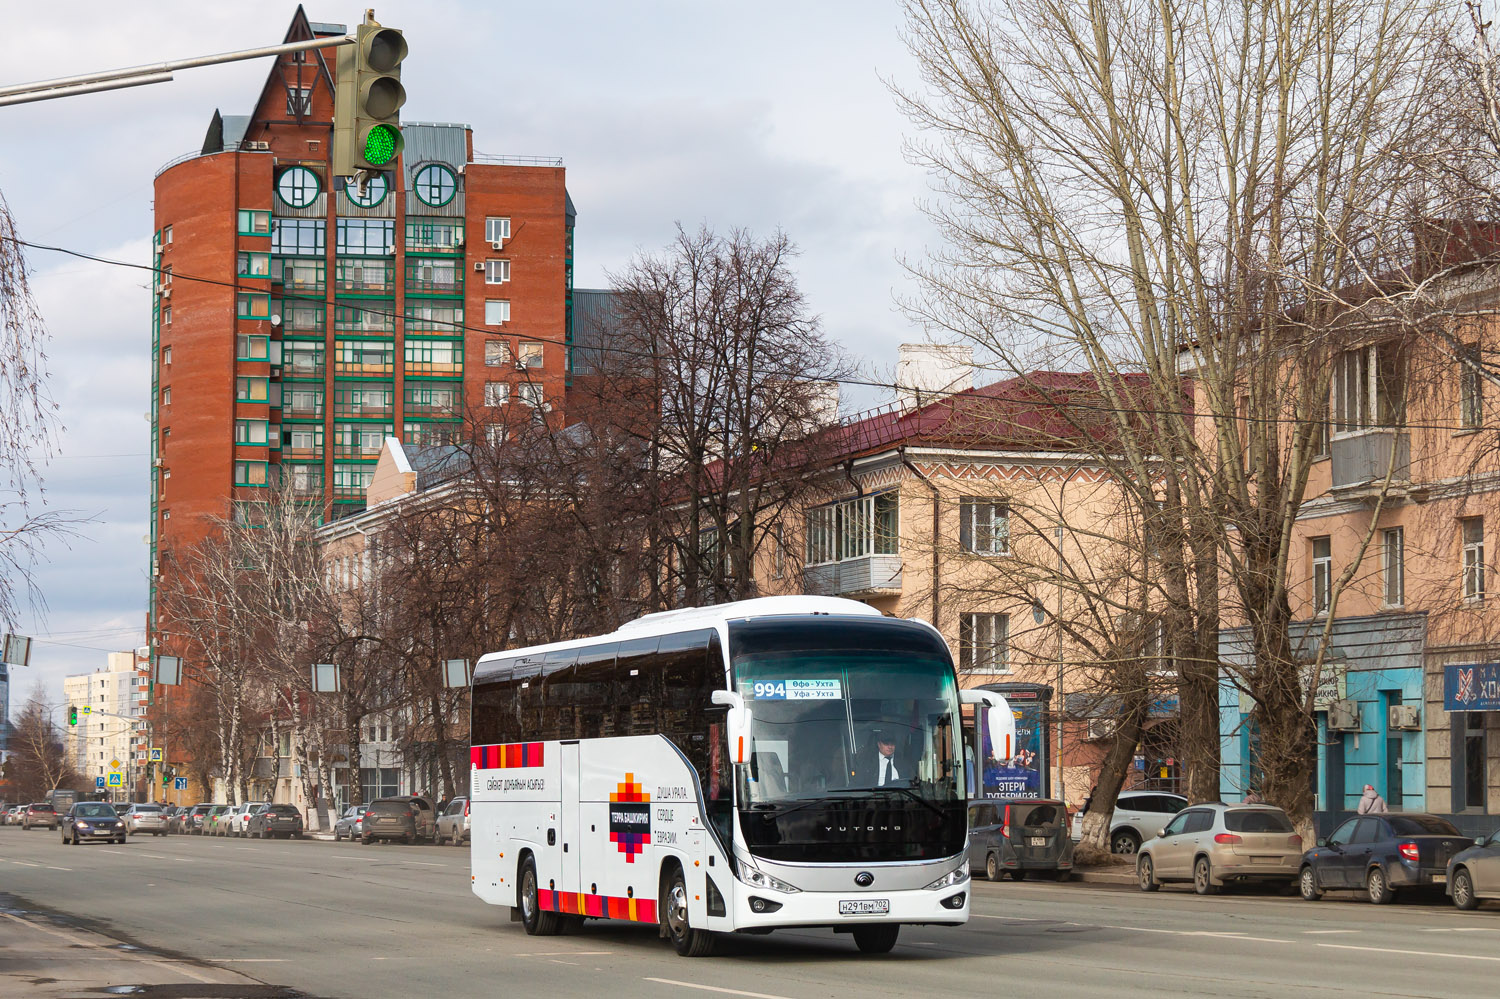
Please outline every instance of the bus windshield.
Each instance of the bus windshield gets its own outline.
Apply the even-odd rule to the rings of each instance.
[[[739,769],[740,808],[776,808],[789,802],[853,795],[902,795],[943,803],[961,800],[963,789],[958,740],[958,703],[953,671],[949,662],[920,654],[874,650],[787,651],[738,658],[735,664],[735,687],[753,711],[752,742],[748,765]]]

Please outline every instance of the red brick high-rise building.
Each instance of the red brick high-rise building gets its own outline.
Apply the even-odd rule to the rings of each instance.
[[[403,122],[404,152],[396,166],[362,195],[329,173],[337,50],[329,48],[278,57],[248,116],[213,115],[202,149],[167,164],[155,178],[157,284],[153,320],[151,599],[148,626],[156,633],[162,554],[201,540],[217,518],[248,516],[280,475],[310,498],[321,498],[330,520],[359,510],[385,436],[423,444],[452,438],[467,413],[496,414],[506,406],[561,411],[568,365],[573,216],[561,161],[476,155],[468,125]],[[299,6],[285,40],[344,35],[345,26],[310,23]]]

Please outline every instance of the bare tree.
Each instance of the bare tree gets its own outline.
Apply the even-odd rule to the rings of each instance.
[[[41,800],[52,789],[73,787],[79,779],[65,746],[63,736],[52,717],[52,708],[46,703],[39,683],[11,728],[10,754],[7,760],[5,775],[21,801]]]

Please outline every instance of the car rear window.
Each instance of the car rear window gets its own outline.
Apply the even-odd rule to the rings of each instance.
[[[1234,832],[1265,833],[1290,833],[1294,831],[1294,827],[1283,813],[1277,811],[1258,809],[1253,810],[1239,809],[1225,812],[1225,825],[1228,830]]]
[[[38,803],[30,806],[30,809],[34,811],[55,811],[54,806],[49,803]]]
[[[1060,820],[1060,807],[1052,803],[1028,807],[1024,805],[1018,806],[1020,813],[1019,825],[1032,826],[1057,824]]]
[[[407,811],[407,804],[404,802],[392,801],[378,801],[369,806],[369,811],[374,813],[389,814],[402,814]]]
[[[280,815],[295,815],[299,814],[295,806],[287,805],[272,805],[267,810],[267,812]]]
[[[133,811],[139,813],[158,813],[164,811],[160,806],[148,804],[140,804],[133,807]]]
[[[1385,817],[1396,835],[1444,835],[1461,836],[1460,832],[1450,821],[1434,816],[1409,816],[1389,815]]]

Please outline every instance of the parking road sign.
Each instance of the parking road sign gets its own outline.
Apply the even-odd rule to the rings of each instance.
[[[96,777],[96,788],[104,788],[106,785],[106,780],[104,776],[101,775]]]

